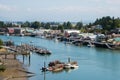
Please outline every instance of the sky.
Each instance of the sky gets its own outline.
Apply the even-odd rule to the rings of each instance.
[[[67,21],[76,22],[80,21],[85,22],[90,21],[94,21],[97,19],[95,18],[100,18],[104,16],[119,17],[120,17],[120,0],[0,0],[0,20],[5,21],[49,21],[62,22]]]

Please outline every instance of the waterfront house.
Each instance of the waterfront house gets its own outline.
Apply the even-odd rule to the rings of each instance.
[[[89,39],[88,38],[91,40],[95,40],[97,35],[96,35],[92,33],[80,33],[79,36],[81,36],[85,39]]]
[[[1,35],[5,34],[6,30],[6,28],[0,28],[0,34],[3,34]]]
[[[12,34],[19,35],[23,33],[23,31],[24,31],[26,30],[20,27],[8,27],[7,29],[7,33],[10,34]]]
[[[106,41],[106,36],[103,34],[97,34],[95,41],[98,42],[106,42],[107,40]]]
[[[120,28],[115,28],[117,29],[113,29],[110,31],[111,33],[120,34]]]
[[[22,34],[23,30],[24,31],[26,30],[18,27],[14,27],[14,34],[18,34],[16,35]]]
[[[102,25],[93,25],[95,26],[91,26],[92,31],[93,30],[95,29],[99,30],[103,29]]]
[[[76,33],[79,34],[81,32],[78,30],[64,30],[64,36],[67,37],[71,35],[72,33]]]
[[[13,34],[14,32],[14,28],[7,28],[8,35],[9,34]]]
[[[58,28],[58,24],[51,24],[50,27],[54,29],[55,27],[55,29]]]
[[[115,37],[117,38],[114,38],[113,44],[120,46],[120,37]]]
[[[31,33],[34,32],[34,28],[25,28],[25,32],[27,33]]]

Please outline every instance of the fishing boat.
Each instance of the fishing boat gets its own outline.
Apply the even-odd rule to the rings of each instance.
[[[69,62],[64,65],[64,69],[74,69],[79,67],[76,61],[71,61],[69,56],[68,61]]]
[[[48,69],[49,71],[56,72],[62,71],[64,67],[64,63],[61,62],[57,60],[51,62],[47,65],[49,66]]]
[[[69,64],[65,64],[64,66],[64,69],[71,69],[72,65],[68,63]]]
[[[49,71],[47,67],[46,69],[46,63],[44,61],[44,66],[41,68],[42,72]]]

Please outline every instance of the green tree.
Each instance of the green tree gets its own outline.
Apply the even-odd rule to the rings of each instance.
[[[85,27],[82,27],[80,31],[83,33],[86,33],[87,31]]]
[[[65,21],[63,24],[64,29],[67,29],[67,23]]]
[[[12,27],[13,26],[11,22],[4,24],[5,27]]]
[[[59,25],[58,28],[58,30],[61,30],[61,32],[64,32],[64,28],[63,25]]]
[[[44,28],[46,24],[43,22],[41,22],[41,27],[43,27]]]
[[[36,21],[32,23],[31,26],[32,28],[37,29],[41,27],[40,22]]]
[[[76,27],[75,25],[76,29],[80,29],[79,30],[83,27],[83,23],[81,22],[77,22]]]
[[[3,42],[0,38],[0,49],[3,44]]]
[[[24,27],[30,27],[30,22],[27,21],[20,26]]]
[[[114,17],[112,18],[109,16],[105,16],[107,17],[103,17],[99,19],[95,19],[97,20],[92,24],[97,25],[102,25],[103,29],[106,30],[110,30],[115,28],[115,21]]]
[[[115,29],[116,28],[120,28],[120,19],[118,18],[114,20]]]
[[[4,26],[4,22],[2,21],[0,21],[0,27],[3,27]]]
[[[72,29],[72,25],[71,22],[68,21],[67,24],[67,29]]]
[[[48,21],[45,25],[45,29],[50,29],[50,23]]]

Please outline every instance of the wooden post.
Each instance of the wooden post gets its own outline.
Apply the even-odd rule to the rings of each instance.
[[[44,72],[44,80],[46,80],[46,70]],[[46,63],[44,61],[44,68],[46,69]]]
[[[7,54],[5,54],[5,60],[7,58]]]
[[[29,67],[31,62],[31,57],[29,53]]]
[[[14,59],[16,59],[16,54],[14,54]]]
[[[24,54],[22,54],[23,56],[23,64],[24,62]]]

